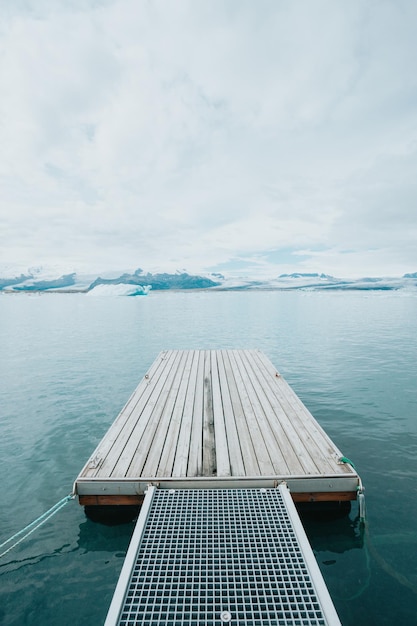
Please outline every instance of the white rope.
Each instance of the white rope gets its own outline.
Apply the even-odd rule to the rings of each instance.
[[[0,554],[0,558],[4,556],[28,537],[66,505],[71,500],[75,498],[76,495],[70,494],[58,502],[52,507],[32,522],[5,541],[0,544],[0,549],[20,537],[19,539]]]

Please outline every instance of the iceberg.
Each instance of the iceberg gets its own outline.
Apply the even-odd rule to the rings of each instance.
[[[119,284],[99,284],[85,294],[88,296],[96,296],[100,297],[117,296],[147,296],[153,286],[149,285],[143,285],[145,286],[126,284],[121,283]]]

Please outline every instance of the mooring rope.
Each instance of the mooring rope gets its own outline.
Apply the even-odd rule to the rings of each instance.
[[[369,528],[369,523],[366,517],[366,511],[364,489],[363,485],[358,475],[359,483],[357,490],[359,510],[359,520],[364,538],[364,545],[368,575],[366,582],[360,590],[353,596],[350,599],[358,598],[369,586],[370,582],[370,557],[372,557],[382,570],[394,579],[401,585],[407,588],[415,594],[417,594],[417,585],[411,581],[405,576],[399,572],[384,559],[379,553],[375,547],[372,540]],[[354,463],[346,457],[341,457],[338,462],[349,464],[356,471]]]
[[[369,529],[369,523],[365,522],[365,534],[366,546],[370,554],[378,564],[382,570],[394,579],[401,585],[407,588],[415,594],[417,594],[417,585],[405,576],[399,572],[385,560],[385,558],[381,556],[375,547],[372,540]]]
[[[364,489],[360,476],[358,474],[358,478],[357,497],[359,506],[360,522],[365,525],[366,517],[366,509]],[[339,458],[339,463],[344,463],[349,465],[353,468],[355,472],[357,472],[356,468],[353,462],[348,458],[344,456]]]
[[[69,501],[75,498],[75,494],[70,494],[63,498],[47,511],[8,539],[0,544],[0,549],[20,537],[19,539],[0,554],[0,558],[4,556],[27,538],[65,506]]]
[[[353,462],[348,458],[344,456],[343,456],[339,458],[339,463],[344,463],[348,464],[356,471],[357,471],[355,466]]]
[[[359,483],[357,490],[359,510],[359,520],[361,525],[364,530],[365,544],[365,550],[368,572],[369,574],[369,556],[371,556],[386,573],[397,581],[401,585],[409,589],[415,594],[417,594],[417,586],[405,576],[400,573],[393,567],[379,554],[372,541],[369,528],[369,523],[366,518],[366,511],[364,489],[360,478],[358,475]],[[339,458],[339,462],[349,464],[357,472],[355,465],[349,458],[343,456]],[[352,597],[359,597],[368,586],[370,581],[368,575],[368,580],[360,592]]]

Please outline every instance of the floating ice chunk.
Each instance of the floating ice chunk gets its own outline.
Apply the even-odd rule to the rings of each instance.
[[[88,296],[142,296],[148,294],[152,287],[151,285],[147,285],[141,286],[142,285],[120,284],[102,284],[97,286],[87,293]]]

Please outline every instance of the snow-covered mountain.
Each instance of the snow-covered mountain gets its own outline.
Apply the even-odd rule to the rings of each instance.
[[[14,271],[10,266],[0,268],[0,292],[44,292],[87,293],[91,295],[147,295],[151,289],[157,290],[178,289],[205,289],[219,286],[220,282],[205,276],[190,275],[186,272],[166,273],[145,273],[140,269],[130,272],[107,272],[99,275],[79,274],[75,271],[64,273],[56,268],[44,268],[40,267],[23,270],[17,267]]]
[[[349,279],[337,278],[327,274],[309,273],[301,273],[283,274],[275,278],[258,280],[248,277],[244,278],[226,277],[221,274],[195,275],[182,271],[172,273],[156,272],[158,273],[145,272],[141,269],[121,273],[116,271],[103,273],[98,276],[94,274],[84,274],[66,270],[58,266],[45,268],[41,267],[23,268],[8,266],[0,267],[0,293],[19,292],[42,292],[85,293],[91,295],[146,295],[151,290],[190,290],[194,289],[229,290],[359,290],[385,291],[392,290],[417,290],[417,272],[405,274],[401,277],[366,277],[359,279]]]
[[[249,278],[233,279],[223,278],[221,285],[215,290],[286,290],[327,291],[331,290],[336,291],[358,290],[387,291],[404,289],[413,290],[417,290],[417,274],[407,274],[401,277],[365,277],[358,279],[347,279],[335,277],[327,274],[309,273],[300,273],[296,272],[291,274],[282,274],[276,278],[264,280],[253,280]]]

